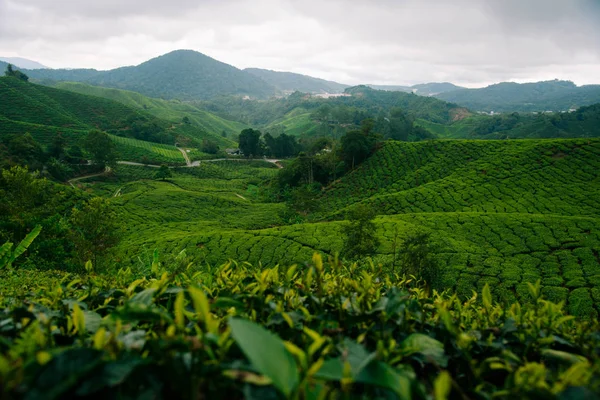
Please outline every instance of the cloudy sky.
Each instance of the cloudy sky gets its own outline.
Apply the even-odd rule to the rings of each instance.
[[[20,56],[38,61],[50,67],[80,67],[105,69],[138,64],[150,58],[178,49],[193,49],[240,68],[255,67],[297,72],[350,84],[411,84],[435,81],[449,81],[471,87],[481,86],[500,81],[534,81],[558,78],[571,80],[578,84],[600,83],[600,0],[230,0],[0,0],[0,56]]]

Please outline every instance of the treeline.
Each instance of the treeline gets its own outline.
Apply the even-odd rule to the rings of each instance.
[[[463,127],[465,137],[488,139],[525,138],[545,138],[596,137],[600,136],[600,104],[590,105],[571,112],[557,113],[540,113],[536,114],[516,113],[503,114],[491,116],[481,116],[473,117],[467,126]]]
[[[8,168],[14,166],[21,166],[26,167],[56,181],[63,182],[76,175],[86,171],[102,171],[106,166],[110,166],[115,163],[117,156],[115,145],[107,134],[98,130],[92,130],[85,136],[81,137],[78,141],[68,144],[66,138],[59,132],[54,136],[49,146],[42,146],[30,133],[18,134],[7,134],[0,137],[0,168]]]
[[[454,113],[458,106],[430,97],[419,96],[407,93],[374,90],[366,86],[359,86],[352,88],[346,89],[346,93],[351,95],[326,99],[320,98],[297,92],[285,98],[265,101],[252,101],[230,96],[224,96],[202,102],[195,103],[200,107],[228,119],[248,124],[254,126],[266,126],[285,116],[295,110],[313,113],[325,106],[322,110],[329,108],[333,113],[333,118],[341,123],[352,123],[357,124],[365,118],[376,118],[382,112],[388,112],[394,108],[402,108],[406,114],[414,118],[420,118],[439,123],[447,123],[452,121]],[[322,119],[323,114],[315,113],[316,119]]]

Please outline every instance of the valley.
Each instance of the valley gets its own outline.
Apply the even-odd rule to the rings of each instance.
[[[448,83],[349,86],[304,75],[253,68],[239,69],[193,51],[174,51],[136,66],[107,70],[9,70],[0,80],[0,239],[1,306],[0,382],[11,395],[26,387],[34,394],[49,390],[42,376],[76,376],[55,394],[137,396],[142,391],[199,399],[206,393],[229,398],[319,398],[316,393],[334,392],[333,398],[507,398],[531,398],[530,381],[513,383],[534,364],[558,394],[571,378],[574,387],[597,390],[600,298],[600,106],[593,88],[551,82],[569,92],[540,97],[560,109],[575,97],[582,102],[568,112],[538,113],[535,106],[508,112],[527,98],[528,85],[495,88],[467,89]],[[454,379],[446,394],[460,395],[460,384],[471,396],[433,396],[445,374]],[[507,112],[491,115],[479,112],[488,103]],[[288,365],[289,382],[277,375],[282,366]],[[364,392],[362,397],[351,397],[349,386]],[[254,347],[273,358],[262,362]],[[77,376],[77,362],[89,368]],[[489,371],[503,369],[502,379]]]

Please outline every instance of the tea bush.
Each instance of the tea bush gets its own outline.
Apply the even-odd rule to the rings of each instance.
[[[111,276],[94,274],[89,263],[87,276],[49,276],[39,290],[18,286],[0,296],[0,385],[4,398],[172,398],[191,399],[214,398],[283,398],[310,399],[333,398],[441,399],[454,398],[591,398],[600,391],[600,327],[596,320],[580,321],[564,312],[561,305],[542,299],[539,283],[526,285],[532,302],[505,307],[493,302],[488,284],[466,301],[445,292],[428,296],[419,283],[370,265],[343,264],[332,258],[325,262],[316,254],[305,268],[277,266],[270,268],[230,262],[217,267],[196,269],[182,253],[173,265],[162,265],[155,253],[144,277],[134,276],[130,270],[122,270]],[[1,280],[14,272],[0,271]]]

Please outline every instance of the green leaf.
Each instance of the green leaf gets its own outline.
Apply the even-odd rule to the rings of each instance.
[[[346,359],[350,365],[353,379],[357,377],[366,366],[378,355],[374,352],[372,353],[368,353],[363,346],[359,344],[348,339],[344,340],[344,346],[347,351],[347,357]]]
[[[10,267],[15,260],[21,255],[25,252],[42,230],[42,226],[37,225],[17,246],[11,254],[12,243],[5,243],[0,249],[0,269],[6,267]]]
[[[286,349],[283,341],[272,333],[257,324],[247,320],[234,318],[229,321],[229,325],[231,329],[232,336],[238,345],[255,368],[262,374],[270,378],[276,388],[287,397],[292,393],[299,383],[299,376],[296,363],[293,357]]]
[[[85,322],[85,328],[89,333],[93,333],[97,331],[99,329],[102,322],[102,318],[98,313],[91,311],[83,311],[84,318]]]
[[[13,245],[13,243],[9,242],[5,242],[0,248],[0,269],[6,266],[7,266],[9,258],[11,254],[11,250]]]
[[[354,381],[361,383],[378,386],[391,390],[398,396],[400,400],[411,400],[411,378],[408,373],[403,373],[382,362],[376,361],[372,361],[365,368],[364,367]]]
[[[92,375],[92,371],[102,364],[102,357],[103,353],[97,350],[86,348],[75,348],[63,352],[54,357],[45,365],[32,383],[31,388],[25,396],[25,399],[51,399],[66,398],[65,394],[72,389],[87,375]]]
[[[174,305],[174,310],[175,322],[177,326],[180,330],[184,328],[185,321],[184,310],[184,292],[179,292],[176,297],[176,299]]]
[[[26,251],[27,249],[32,243],[39,234],[43,228],[39,225],[37,225],[19,244],[15,249],[11,258],[11,262],[13,261]]]
[[[482,294],[482,299],[484,306],[487,310],[491,309],[492,305],[492,298],[490,288],[488,284],[486,283],[483,289]]]
[[[154,300],[154,296],[156,292],[157,294],[157,289],[153,288],[148,288],[134,295],[129,301],[129,303],[137,303],[142,304],[148,306],[152,304]]]
[[[441,366],[445,367],[447,363],[447,359],[444,353],[444,347],[442,343],[435,339],[423,334],[416,333],[410,335],[402,342],[401,346],[406,355],[417,353],[422,354],[428,359],[432,360]]]
[[[434,385],[434,396],[435,400],[447,400],[450,394],[451,390],[452,383],[450,375],[447,371],[442,371],[435,380]]]
[[[325,361],[319,370],[315,373],[314,378],[321,379],[331,381],[341,381],[344,377],[344,367],[343,363],[340,358],[333,358]]]
[[[587,361],[587,359],[583,356],[562,351],[555,350],[549,349],[545,349],[540,352],[546,361],[552,361],[568,366],[578,363]]]
[[[84,333],[85,329],[85,316],[79,305],[75,303],[73,306],[73,310],[72,317],[73,323],[76,329],[77,333],[82,334]]]

